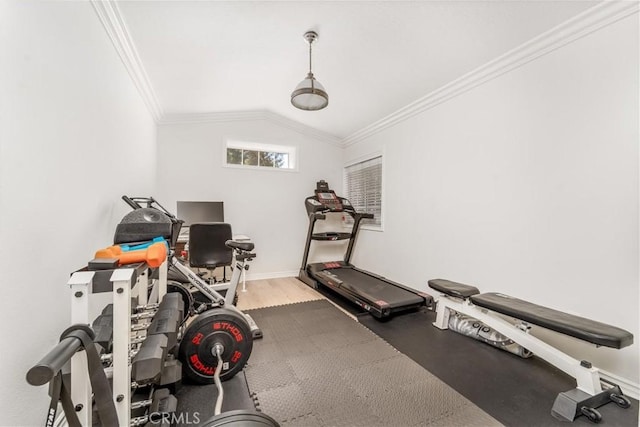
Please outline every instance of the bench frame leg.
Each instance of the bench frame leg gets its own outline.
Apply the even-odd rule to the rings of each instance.
[[[577,388],[591,395],[599,394],[602,390],[598,368],[582,366],[581,362],[536,337],[521,329],[488,310],[477,307],[468,300],[464,300],[442,296],[438,300],[435,326],[441,329],[448,329],[449,309],[468,315],[478,320],[514,341],[577,380]]]
[[[593,409],[605,405],[611,401],[611,394],[615,394],[622,396],[623,394],[619,386],[602,380],[612,387],[594,395],[590,395],[576,388],[568,391],[559,393],[554,402],[551,413],[557,419],[565,421],[572,421],[582,414],[582,408],[585,407]]]

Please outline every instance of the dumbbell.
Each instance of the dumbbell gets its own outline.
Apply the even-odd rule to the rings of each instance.
[[[134,305],[135,298],[132,298],[132,309],[131,316],[132,320],[139,320],[152,317],[159,309],[174,308],[180,311],[181,316],[183,316],[184,306],[182,299],[182,295],[178,293],[168,293],[163,298],[162,302],[158,303],[143,305]],[[113,316],[113,304],[111,303],[104,307],[101,314],[105,316]]]
[[[100,314],[93,322],[91,326],[95,334],[94,342],[100,346],[98,354],[111,352],[113,336],[113,320],[112,315],[104,314]]]
[[[151,375],[156,377],[156,381],[150,381],[150,379],[144,379],[140,382],[132,381],[131,386],[131,390],[140,390],[152,387],[165,387],[170,389],[175,395],[181,386],[182,372],[182,366],[181,362],[173,357],[173,355],[167,355],[167,356],[163,363],[161,372],[159,376],[150,369],[147,371],[151,371]],[[109,367],[104,369],[108,379],[113,377],[113,367]],[[152,360],[150,363],[154,363]]]
[[[163,367],[167,354],[167,346],[168,340],[166,336],[162,334],[150,335],[144,340],[131,362],[131,376],[132,380],[139,384],[150,383],[155,383],[161,376]]]
[[[150,317],[161,308],[165,308],[174,307],[180,310],[181,324],[186,320],[186,317],[190,315],[189,311],[193,305],[192,301],[193,298],[187,289],[174,283],[168,283],[167,288],[169,292],[165,294],[160,303],[155,303],[144,305],[136,305],[136,298],[132,298],[132,313],[131,311],[132,320],[138,320]],[[113,304],[107,304],[102,311],[102,315],[113,315]]]
[[[171,414],[175,413],[177,406],[177,398],[171,394],[168,389],[159,389],[154,391],[152,399],[148,399],[131,403],[131,410],[134,411],[139,409],[148,408],[147,414],[137,417],[131,419],[130,426],[134,427],[149,423],[152,425],[163,425],[164,420],[171,420]]]
[[[173,348],[177,341],[179,312],[175,310],[164,310],[156,314],[158,318],[149,323],[141,324],[132,326],[132,331],[146,331],[146,336],[165,334],[169,339],[169,348]],[[101,356],[103,362],[110,362],[111,358],[113,333],[111,316],[101,315],[93,322],[92,327],[96,334],[96,338],[95,342],[98,347],[98,352]],[[140,344],[145,340],[145,336],[136,335],[129,339],[130,344],[135,345]]]
[[[177,292],[172,292],[165,294],[162,300],[159,304],[152,304],[144,306],[136,306],[132,315],[132,320],[140,320],[152,317],[157,312],[164,309],[173,309],[178,310],[180,323],[181,325],[186,317],[189,313],[185,313],[185,306],[182,294]]]
[[[181,295],[176,294],[162,300],[159,311],[153,313],[153,319],[149,324],[132,325],[132,330],[146,330],[146,337],[136,337],[130,338],[130,344],[140,344],[139,348],[132,350],[129,355],[132,359],[132,374],[134,381],[141,383],[157,381],[161,376],[167,353],[174,348],[177,342],[180,315],[182,307]],[[112,316],[104,315],[99,316],[100,325],[109,323],[106,319],[112,320]],[[102,361],[108,364],[112,359],[112,354],[102,354]],[[106,306],[104,312],[108,313],[111,309]],[[103,329],[109,329],[105,325]]]
[[[133,251],[147,248],[155,243],[162,243],[168,246],[167,242],[166,241],[163,237],[155,237],[150,241],[143,243],[135,245],[124,244],[116,245],[124,252]]]
[[[151,322],[132,325],[132,331],[146,331],[146,336],[164,334],[168,339],[168,348],[171,349],[177,344],[178,331],[180,323],[180,311],[173,309],[165,309],[157,311],[154,316]]]
[[[133,381],[131,385],[131,388],[136,390],[146,388],[150,386],[159,387],[168,387],[172,393],[176,394],[179,390],[182,384],[182,363],[172,355],[169,354],[164,361],[160,375],[155,377],[155,381],[152,382],[148,381],[140,383]]]
[[[139,314],[166,308],[174,308],[179,310],[182,316],[184,314],[184,306],[183,297],[181,293],[175,292],[170,292],[165,294],[160,303],[156,303],[152,304],[135,306],[133,315]]]
[[[151,322],[131,326],[133,331],[147,330],[147,334],[165,333],[169,335],[171,347],[176,344],[177,336],[177,327],[174,328],[174,323],[180,324],[184,316],[184,306],[181,293],[168,293],[163,298],[155,310],[150,309],[140,313],[135,313],[131,315],[133,321],[153,318]],[[108,319],[112,319],[113,308],[113,304],[108,304],[103,310],[100,319],[100,324],[104,323],[108,324]],[[112,326],[110,330],[105,327],[104,335],[112,335]]]
[[[139,250],[124,252],[118,245],[98,250],[95,254],[95,259],[117,259],[119,264],[122,265],[145,262],[152,268],[157,268],[167,259],[167,248],[165,243],[155,243],[147,248]]]
[[[167,343],[167,337],[161,333],[157,335],[150,335],[145,338],[137,349],[133,350],[128,354],[131,359],[131,380],[139,386],[143,386],[149,384],[158,384],[164,370],[167,359],[168,352]],[[175,378],[178,380],[175,373],[167,369],[166,374],[165,382],[169,383]],[[103,362],[111,363],[113,354],[102,354],[101,358]]]
[[[137,335],[129,339],[129,343],[131,347],[129,354],[130,359],[136,356],[139,350],[140,345],[146,340],[147,336],[145,335]],[[113,353],[105,353],[100,353],[101,361],[104,363],[108,363],[112,362],[113,358]]]
[[[147,336],[144,338],[137,338],[133,341],[141,344],[138,348],[130,352],[132,370],[131,372],[133,380],[139,383],[156,382],[161,376],[165,360],[170,350],[176,345],[177,337],[177,313],[174,309],[173,314],[168,310],[159,312],[159,318],[154,318],[154,320],[147,329]],[[111,354],[102,356],[104,362],[109,362]]]

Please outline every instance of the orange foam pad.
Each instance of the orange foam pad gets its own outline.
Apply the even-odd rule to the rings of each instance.
[[[167,251],[165,243],[156,243],[143,250],[124,252],[117,246],[114,246],[100,250],[96,252],[95,258],[117,258],[120,265],[130,264],[142,262],[146,262],[150,267],[155,268],[160,266],[165,260],[167,256]]]

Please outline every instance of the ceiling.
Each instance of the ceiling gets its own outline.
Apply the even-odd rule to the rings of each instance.
[[[249,111],[269,111],[340,138],[350,135],[595,5],[596,1],[493,0],[489,1],[153,1],[122,1],[117,4],[164,115]],[[308,46],[302,35],[309,29],[319,32],[319,40],[313,45],[313,72],[329,93],[329,105],[325,110],[310,112],[297,110],[290,103],[290,93],[305,76],[308,69]]]

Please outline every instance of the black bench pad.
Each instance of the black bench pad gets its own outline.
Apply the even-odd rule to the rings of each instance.
[[[472,296],[471,300],[475,305],[555,331],[599,345],[619,349],[631,345],[633,341],[633,335],[628,331],[609,325],[538,305],[499,293],[486,293]]]
[[[463,284],[442,279],[434,279],[428,281],[428,285],[432,288],[438,291],[451,296],[462,298],[467,298],[475,294],[479,294],[479,290],[475,287],[468,285]]]

